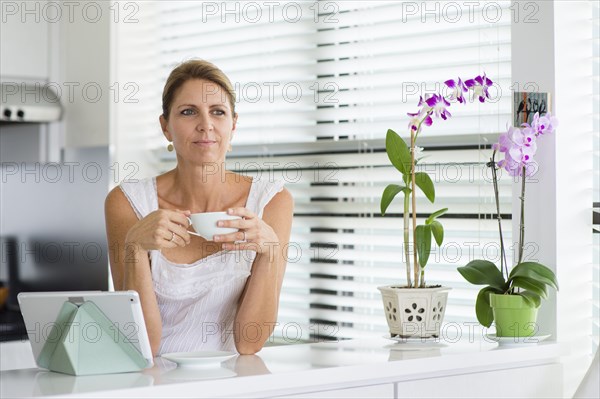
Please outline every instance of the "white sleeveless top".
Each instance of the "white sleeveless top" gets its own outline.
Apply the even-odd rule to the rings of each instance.
[[[159,353],[182,352],[205,350],[222,350],[235,351],[233,324],[237,308],[237,304],[251,270],[256,253],[252,251],[220,251],[190,264],[176,264],[166,259],[159,250],[152,250],[149,254],[153,283],[162,320],[162,336]],[[124,182],[119,186],[128,199],[138,218],[142,218],[159,208],[155,177],[141,180]],[[261,217],[265,206],[275,195],[283,189],[283,182],[264,179],[253,179],[246,205],[249,210]]]

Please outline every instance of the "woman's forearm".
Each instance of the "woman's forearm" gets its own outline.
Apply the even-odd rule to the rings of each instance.
[[[148,252],[144,250],[138,245],[132,242],[127,242],[125,248],[123,290],[133,290],[137,292],[140,298],[144,317],[145,324],[153,354],[157,355],[162,335],[162,323],[155,292],[153,286],[151,271],[148,258]]]
[[[236,240],[244,239],[242,244],[225,243],[223,248],[230,249],[253,250],[257,253],[252,266],[252,271],[240,299],[234,325],[234,337],[237,350],[242,354],[253,354],[260,350],[273,331],[276,324],[280,292],[287,261],[287,252],[291,229],[293,210],[293,199],[287,190],[283,189],[265,206],[262,218],[244,208],[233,208],[228,213],[241,216],[244,220],[235,222],[232,227],[243,229],[243,237],[238,233],[232,237]]]
[[[285,267],[285,257],[279,256],[273,251],[265,254],[258,254],[254,262],[251,275],[241,299],[234,326],[234,334],[236,347],[241,354],[252,354],[258,352],[271,334],[276,324],[279,298],[281,287],[281,282]],[[276,250],[281,250],[278,245]]]

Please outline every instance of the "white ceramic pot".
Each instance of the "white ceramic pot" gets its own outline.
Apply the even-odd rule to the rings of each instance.
[[[452,288],[448,287],[426,288],[402,288],[395,286],[382,286],[377,288],[381,291],[387,323],[392,337],[398,336],[403,338],[416,337],[422,338],[435,337],[439,337],[441,325],[445,314],[448,292]]]

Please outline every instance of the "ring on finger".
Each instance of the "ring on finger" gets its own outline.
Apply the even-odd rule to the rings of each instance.
[[[245,242],[247,241],[246,236],[246,231],[243,231],[243,240],[241,241]]]
[[[175,237],[175,233],[173,232],[172,231],[172,236],[170,240],[168,241],[172,242],[173,241]]]

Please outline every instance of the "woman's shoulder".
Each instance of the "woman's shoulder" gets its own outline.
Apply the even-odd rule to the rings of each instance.
[[[269,202],[265,205],[265,209],[272,209],[276,208],[281,209],[293,209],[294,201],[293,197],[290,191],[282,185],[279,189],[275,191],[272,197]]]
[[[129,214],[131,207],[127,197],[121,189],[119,185],[110,190],[106,197],[104,205],[105,207],[105,215],[108,217],[112,216],[115,217],[120,217],[125,214]]]
[[[116,188],[121,190],[125,194],[127,198],[131,199],[135,198],[146,197],[146,198],[155,196],[156,190],[156,177],[147,177],[149,178],[135,179],[125,180],[120,183]]]
[[[283,207],[286,208],[290,208],[293,204],[293,200],[290,192],[284,187],[286,183],[282,180],[262,177],[264,178],[255,178],[252,185],[254,185],[252,202],[256,202],[258,214],[261,214],[263,210],[268,208],[270,209]]]
[[[274,228],[279,238],[285,241],[289,240],[289,230],[290,232],[293,217],[294,207],[294,201],[290,192],[280,183],[282,185],[273,185],[273,187],[279,187],[279,189],[273,192],[268,198],[259,216],[266,222]]]
[[[251,181],[253,185],[257,187],[258,191],[267,191],[265,192],[273,191],[278,192],[282,190],[285,185],[285,181],[281,179],[277,179],[271,176],[259,175],[253,177]]]
[[[116,186],[111,189],[108,194],[106,198],[106,203],[111,204],[115,203],[116,204],[122,203],[123,201],[127,202],[127,193],[133,189],[142,187],[148,184],[148,181],[154,178],[146,178],[144,179],[134,179],[124,180]]]
[[[105,209],[123,209],[132,208],[139,219],[144,216],[155,208],[155,177],[149,178],[125,180],[111,190],[108,194],[105,201]]]
[[[139,179],[131,179],[123,180],[115,189],[119,188],[124,191],[131,188],[144,188],[150,186],[154,186],[157,178],[157,176],[150,177]]]

